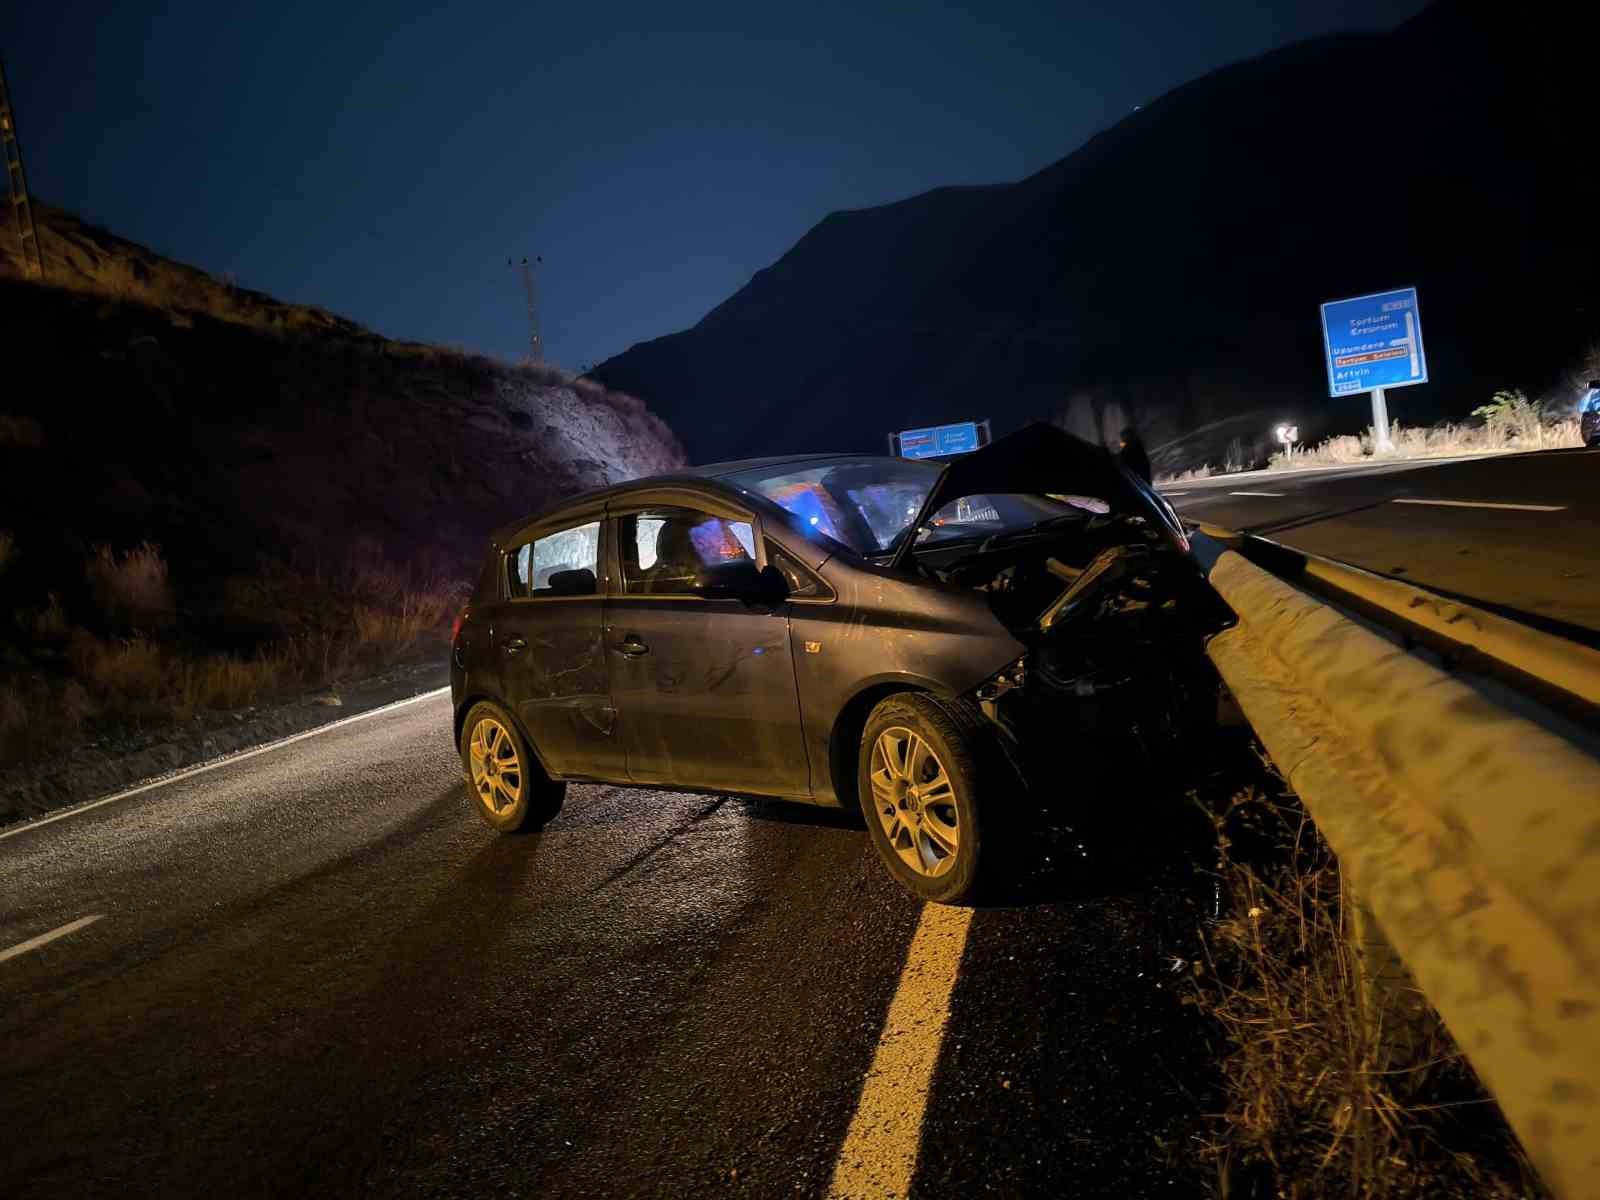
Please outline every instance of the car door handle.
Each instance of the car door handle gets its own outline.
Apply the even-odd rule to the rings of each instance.
[[[518,652],[526,648],[527,644],[526,640],[519,636],[511,636],[502,640],[502,647],[506,653],[513,654]]]
[[[615,648],[622,654],[635,657],[648,653],[649,649],[648,645],[641,640],[637,634],[630,633],[625,635],[623,639]]]

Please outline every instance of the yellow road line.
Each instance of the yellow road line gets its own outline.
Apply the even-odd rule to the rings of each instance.
[[[973,910],[930,904],[923,908],[855,1113],[839,1155],[829,1191],[832,1200],[882,1200],[907,1196],[915,1168],[929,1089],[949,1015],[950,996],[957,978]]]
[[[1523,503],[1490,502],[1416,498],[1398,498],[1391,501],[1397,504],[1427,506],[1471,508],[1484,509],[1538,512],[1555,512],[1564,511],[1567,506]]]

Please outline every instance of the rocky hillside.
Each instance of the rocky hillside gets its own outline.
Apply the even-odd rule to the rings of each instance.
[[[177,574],[252,567],[263,554],[336,561],[356,543],[393,561],[426,561],[449,573],[470,571],[491,529],[575,490],[678,465],[683,452],[670,431],[637,400],[546,368],[517,367],[441,347],[386,340],[341,317],[241,289],[41,206],[41,234],[49,287],[20,280],[11,238],[0,241],[0,354],[8,375],[0,397],[0,526],[32,555],[76,555],[88,544],[161,544]]]
[[[991,417],[998,433],[1034,417],[1054,418],[1080,434],[1108,441],[1126,420],[1140,423],[1164,468],[1221,461],[1234,437],[1250,443],[1284,416],[1297,418],[1304,437],[1356,428],[1368,417],[1362,400],[1327,400],[1317,313],[1320,301],[1407,284],[1418,284],[1433,383],[1390,395],[1390,413],[1411,423],[1464,415],[1502,386],[1542,392],[1600,329],[1600,166],[1594,154],[1593,41],[1582,35],[1580,8],[1445,0],[1391,33],[1319,39],[1213,73],[1152,102],[1039,174],[1010,186],[939,190],[884,207],[832,214],[693,329],[636,346],[593,371],[594,378],[641,396],[674,427],[696,461],[751,453],[882,446],[886,431],[949,419]]]
[[[456,350],[386,340],[342,318],[235,287],[47,208],[38,212],[48,282],[23,281],[10,231],[0,231],[0,767],[0,822],[111,789],[119,780],[186,763],[305,723],[296,698],[331,689],[368,689],[408,664],[442,678],[447,632],[481,561],[489,531],[577,490],[681,464],[684,454],[669,429],[637,400],[551,369],[510,366]]]

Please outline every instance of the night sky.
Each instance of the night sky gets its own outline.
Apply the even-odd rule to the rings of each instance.
[[[739,3],[157,4],[14,0],[0,7],[0,36],[33,192],[115,232],[283,299],[318,304],[393,336],[456,344],[515,359],[527,345],[520,282],[505,260],[541,253],[545,357],[575,370],[697,321],[831,211],[889,202],[939,185],[1014,181],[1052,163],[1134,108],[1198,74],[1294,40],[1336,30],[1387,28],[1421,9],[1421,0],[1126,0],[1110,3]]]

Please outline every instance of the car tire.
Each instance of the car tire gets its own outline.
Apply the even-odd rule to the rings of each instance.
[[[512,834],[538,830],[561,811],[567,784],[549,779],[510,715],[498,705],[487,701],[474,705],[463,723],[459,747],[468,796],[481,819],[498,832]]]
[[[941,701],[926,694],[902,693],[884,699],[870,712],[859,750],[858,795],[870,836],[891,876],[916,897],[943,904],[969,904],[981,894],[994,856],[994,813],[986,820],[979,801],[987,788],[1003,784],[1006,773],[983,717],[971,704]]]

